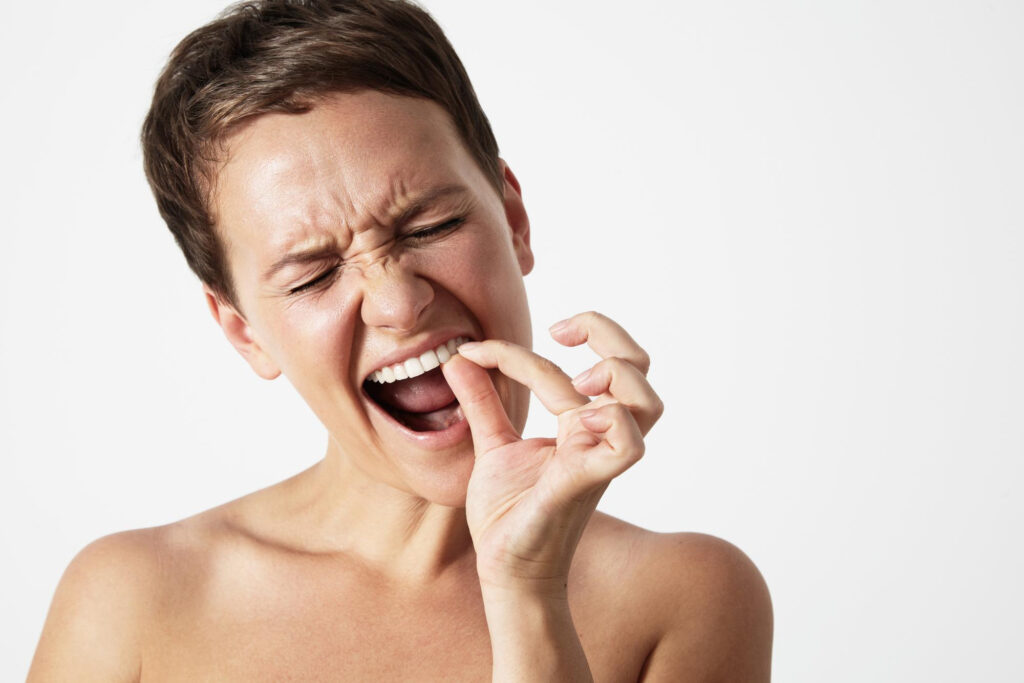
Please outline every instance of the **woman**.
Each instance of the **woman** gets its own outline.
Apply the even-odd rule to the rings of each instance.
[[[591,311],[553,325],[551,335],[565,346],[588,344],[604,359],[574,380],[531,351],[532,335],[523,279],[533,266],[529,224],[517,178],[504,162],[461,63],[437,25],[416,6],[389,0],[348,2],[259,2],[236,6],[180,43],[160,78],[142,134],[146,168],[159,208],[203,286],[211,312],[229,341],[262,378],[287,377],[329,431],[325,458],[292,478],[171,525],[114,534],[92,543],[73,560],[56,592],[29,680],[709,680],[760,681],[769,679],[772,623],[768,592],[757,570],[740,551],[711,536],[651,533],[594,511],[608,482],[642,457],[643,437],[661,415],[661,402],[646,380],[648,356],[617,323]],[[552,438],[521,440],[531,390],[559,420]]]

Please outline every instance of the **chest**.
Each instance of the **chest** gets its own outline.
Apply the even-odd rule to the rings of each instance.
[[[490,639],[479,589],[472,585],[448,587],[431,594],[411,596],[393,593],[378,585],[353,579],[327,580],[310,577],[280,577],[273,582],[254,577],[236,576],[232,582],[212,582],[171,597],[158,611],[161,615],[146,636],[142,681],[489,681],[491,677]],[[617,614],[600,609],[600,601],[591,594],[571,602],[574,621],[596,680],[636,681],[646,655],[644,644],[626,629],[617,627]]]

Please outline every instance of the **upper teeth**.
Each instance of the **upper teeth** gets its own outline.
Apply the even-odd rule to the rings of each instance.
[[[460,336],[423,353],[417,356],[410,357],[402,362],[382,368],[372,373],[368,379],[380,383],[389,383],[418,376],[437,367],[450,359],[452,355],[456,354],[458,346],[470,340]]]

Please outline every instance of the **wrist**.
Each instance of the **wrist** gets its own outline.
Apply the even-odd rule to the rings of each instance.
[[[507,599],[516,600],[532,599],[545,600],[566,600],[567,594],[568,576],[558,571],[540,575],[530,574],[520,571],[482,567],[478,562],[477,571],[482,593],[486,599],[489,596],[497,600]]]
[[[550,563],[535,560],[527,561],[505,558],[499,562],[492,559],[488,560],[477,556],[477,572],[481,587],[485,594],[489,593],[498,598],[505,596],[516,599],[537,597],[543,599],[565,599],[567,592],[569,563],[565,562]]]
[[[485,602],[522,604],[526,602],[541,604],[558,604],[567,603],[568,599],[567,583],[565,579],[552,579],[540,580],[536,579],[488,580],[481,578],[480,582],[482,597]]]
[[[532,581],[528,583],[509,582],[481,584],[485,615],[491,640],[493,664],[492,680],[496,682],[546,682],[593,681],[587,660],[573,621],[564,581],[536,583]]]

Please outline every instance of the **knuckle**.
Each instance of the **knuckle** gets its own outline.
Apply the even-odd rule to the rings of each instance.
[[[603,408],[614,414],[612,415],[613,419],[619,420],[630,417],[632,416],[628,408],[620,402],[615,402],[609,404]]]
[[[473,405],[485,403],[489,398],[491,393],[491,389],[484,388],[482,389],[477,389],[471,390],[469,394],[466,398],[466,402]]]
[[[602,360],[598,365],[604,365],[609,368],[612,372],[645,375],[650,364],[649,356],[641,348],[638,353],[630,357],[618,356],[611,356]]]
[[[654,419],[656,420],[661,417],[664,413],[664,403],[659,397],[655,396],[653,410],[652,410]]]
[[[650,367],[651,361],[649,354],[641,348],[637,355],[637,366],[646,374]]]
[[[640,460],[643,456],[645,452],[645,444],[642,439],[634,442],[633,441],[621,447],[618,452],[621,458],[630,465]]]
[[[485,342],[493,347],[498,351],[503,353],[510,350],[512,346],[511,342],[503,339],[490,339]]]
[[[636,446],[633,450],[632,457],[632,461],[635,462],[639,461],[645,453],[646,447],[645,443],[641,440]]]
[[[594,367],[613,372],[622,367],[622,358],[615,356],[609,356],[595,363]]]
[[[542,356],[537,355],[537,370],[545,374],[560,375],[565,375],[564,371],[554,362]]]
[[[627,359],[617,356],[612,356],[602,360],[598,365],[603,365],[611,372],[617,374],[626,371],[635,370],[635,366]]]

